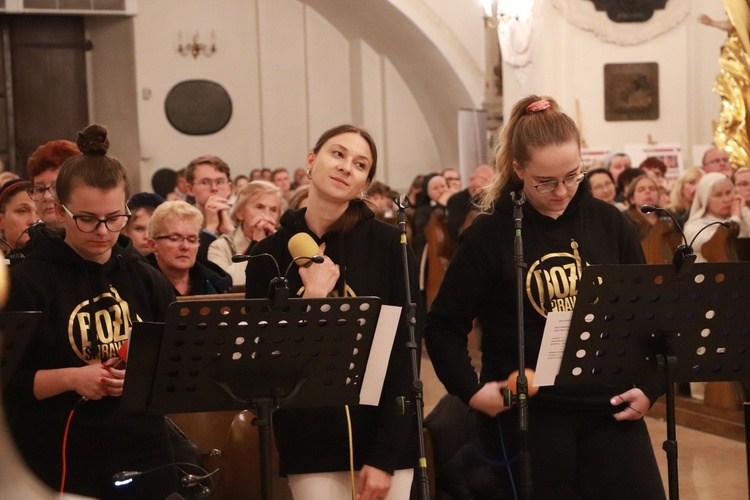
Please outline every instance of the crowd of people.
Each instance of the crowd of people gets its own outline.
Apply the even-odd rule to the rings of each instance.
[[[126,167],[110,155],[107,128],[94,124],[79,132],[76,143],[59,139],[40,146],[28,160],[28,180],[13,177],[0,185],[0,232],[11,265],[12,289],[7,311],[44,310],[43,324],[4,393],[11,430],[29,467],[54,489],[103,498],[164,498],[177,487],[177,471],[164,417],[123,414],[117,410],[127,368],[117,354],[134,321],[163,321],[168,305],[178,297],[245,291],[247,297],[265,297],[277,270],[268,259],[233,262],[234,255],[271,254],[283,269],[292,261],[286,244],[295,233],[306,232],[318,246],[322,264],[290,268],[290,290],[301,298],[379,296],[385,304],[405,306],[404,273],[409,275],[415,300],[417,343],[422,335],[440,381],[478,415],[481,451],[489,463],[500,464],[517,452],[515,409],[506,407],[500,392],[516,362],[512,193],[524,196],[526,261],[549,271],[573,262],[579,271],[584,264],[644,263],[640,241],[657,221],[658,213],[642,213],[642,204],[669,209],[690,238],[710,222],[731,219],[740,224],[740,236],[750,235],[750,167],[732,169],[725,152],[713,148],[705,153],[701,167],[684,170],[676,179],[666,179],[666,164],[650,157],[635,169],[624,152],[608,156],[600,168],[583,169],[577,126],[549,96],[530,96],[517,103],[502,132],[495,166],[479,165],[465,182],[453,167],[416,176],[405,198],[409,220],[408,270],[404,266],[393,189],[375,179],[378,162],[377,145],[366,130],[347,124],[325,131],[296,170],[259,168],[233,178],[228,163],[213,154],[198,157],[172,176],[164,189],[132,194]],[[288,477],[295,499],[349,498],[353,480],[360,499],[408,499],[417,460],[414,411],[398,412],[393,400],[412,391],[406,312],[399,321],[379,406],[346,408],[282,409],[274,413],[273,425],[282,474]],[[538,498],[664,498],[664,492],[642,416],[660,394],[658,386],[594,387],[585,392],[546,386],[532,402],[531,466]],[[429,312],[419,289],[427,245],[426,226],[437,212],[455,249]],[[527,362],[534,368],[546,318],[545,291],[529,286],[526,297]],[[494,467],[497,494],[512,499],[518,475],[517,462]],[[478,376],[467,353],[467,335],[481,324],[482,368]],[[111,476],[123,470],[157,470],[128,488],[115,488]],[[712,236],[705,230],[693,245],[700,259],[700,246]]]
[[[590,169],[587,173],[594,197],[618,206],[633,224],[640,239],[644,240],[660,218],[660,211],[645,213],[640,210],[643,205],[650,205],[668,211],[680,227],[673,227],[675,231],[683,230],[688,242],[692,244],[698,262],[706,261],[700,249],[718,231],[718,224],[702,229],[712,223],[729,219],[738,225],[738,237],[750,237],[750,168],[731,164],[727,153],[715,147],[710,147],[703,155],[700,167],[692,167],[681,171],[677,177],[672,179],[666,178],[667,166],[660,158],[648,157],[636,167],[632,167],[630,159],[625,153],[617,152],[605,158],[602,167]]]

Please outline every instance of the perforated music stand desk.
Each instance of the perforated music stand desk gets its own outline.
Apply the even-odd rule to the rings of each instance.
[[[373,297],[306,299],[289,299],[284,310],[271,311],[267,299],[244,299],[222,300],[218,297],[210,300],[175,302],[169,306],[165,323],[135,323],[131,334],[127,372],[121,405],[125,411],[155,414],[255,409],[259,428],[263,498],[271,498],[270,423],[271,412],[279,407],[292,408],[352,405],[359,404],[361,387],[381,306],[380,298]]]
[[[668,459],[670,498],[678,499],[677,454],[674,415],[674,382],[750,380],[750,263],[746,262],[695,264],[678,273],[673,265],[641,265],[589,266],[583,272],[559,373],[554,385],[571,385],[584,384],[626,386],[635,383],[666,384],[667,422],[668,438],[663,447]]]
[[[3,347],[0,362],[2,369],[1,377],[4,390],[17,370],[32,340],[41,321],[43,313],[38,311],[30,311],[14,312],[0,312],[0,330],[2,337]]]

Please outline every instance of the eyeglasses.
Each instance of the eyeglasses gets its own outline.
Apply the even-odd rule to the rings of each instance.
[[[217,179],[202,179],[195,184],[203,187],[210,188],[214,185],[221,187],[228,184],[229,181],[226,179],[221,178]]]
[[[554,191],[560,183],[569,188],[577,185],[585,178],[587,171],[583,171],[566,177],[561,181],[553,180],[555,181],[549,181],[534,185],[532,186],[541,194],[545,194]]]
[[[54,198],[56,194],[55,187],[55,183],[53,183],[48,186],[37,185],[33,185],[26,188],[26,191],[31,199],[34,201],[41,201],[44,197],[46,192],[49,190],[50,196]]]
[[[170,243],[177,244],[181,243],[182,241],[186,241],[188,245],[194,246],[199,244],[200,242],[199,236],[195,235],[188,236],[184,236],[176,234],[171,234],[167,235],[156,236],[152,238],[155,240],[168,240]]]
[[[103,219],[99,219],[91,215],[75,215],[66,207],[62,204],[60,204],[68,216],[72,218],[75,223],[79,231],[86,233],[94,233],[102,223],[109,232],[121,232],[127,224],[132,215],[126,206],[127,213],[108,217]]]
[[[708,164],[712,164],[727,163],[729,162],[729,158],[727,157],[721,157],[719,158],[715,158],[705,163]]]
[[[459,177],[445,177],[443,178],[447,181],[445,182],[455,181],[459,181],[462,179]]]

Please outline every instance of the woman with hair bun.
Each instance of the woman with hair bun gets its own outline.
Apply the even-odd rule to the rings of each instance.
[[[43,317],[17,372],[10,377],[5,396],[8,420],[19,449],[32,471],[54,490],[98,498],[164,498],[177,490],[176,472],[164,416],[129,415],[118,411],[126,369],[118,354],[135,321],[163,321],[168,305],[176,299],[169,282],[133,249],[131,241],[120,234],[131,216],[126,205],[130,192],[128,173],[122,162],[106,154],[109,144],[105,127],[93,125],[78,133],[78,147],[83,154],[66,159],[56,179],[55,209],[63,231],[40,230],[32,236],[33,251],[11,271],[12,292],[6,311],[44,311]],[[148,471],[128,485],[115,487],[112,475],[122,471]]]
[[[513,371],[518,369],[517,298],[514,246],[515,224],[513,194],[523,198],[523,258],[527,266],[523,279],[525,357],[527,366],[535,369],[548,312],[573,310],[584,266],[599,264],[645,264],[644,254],[631,224],[616,207],[593,197],[582,163],[578,128],[552,98],[531,95],[516,103],[502,132],[494,177],[481,202],[481,215],[465,230],[428,315],[425,334],[427,348],[437,374],[449,393],[459,396],[476,414],[479,438],[486,462],[493,467],[498,488],[482,497],[512,498],[518,482],[519,433],[517,408],[505,406],[502,394]],[[643,415],[661,393],[661,388],[626,383],[621,386],[543,386],[528,402],[528,444],[534,499],[665,499],[665,494]],[[476,318],[482,326],[480,378],[476,373],[468,353],[467,337]]]

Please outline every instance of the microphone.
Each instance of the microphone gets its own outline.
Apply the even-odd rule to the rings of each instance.
[[[649,214],[655,211],[666,214],[668,216],[674,221],[676,227],[683,239],[684,244],[678,245],[673,256],[673,263],[679,272],[689,255],[694,257],[690,260],[694,261],[695,259],[692,243],[688,244],[686,237],[679,222],[669,210],[651,205],[642,205],[640,209],[642,213]]]
[[[684,244],[677,247],[673,258],[673,263],[677,268],[678,272],[684,264],[688,263],[688,260],[691,264],[696,260],[692,246],[697,237],[706,229],[714,225],[720,225],[725,228],[729,229],[736,223],[730,219],[723,220],[710,223],[700,229],[688,244],[687,239],[679,223],[670,211],[662,208],[651,205],[642,205],[640,211],[645,214],[649,214],[655,211],[666,213],[675,223],[679,231],[683,238]]]
[[[299,267],[308,267],[313,263],[323,263],[323,257],[319,255],[319,247],[310,235],[303,232],[299,232],[291,237],[288,243],[288,249],[293,258],[293,262],[296,262]]]

